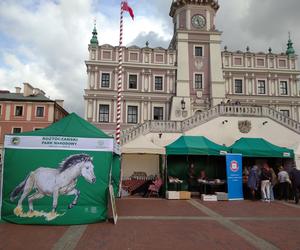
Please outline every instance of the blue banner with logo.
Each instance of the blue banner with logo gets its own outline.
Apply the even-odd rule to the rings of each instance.
[[[228,190],[228,199],[231,200],[244,200],[243,196],[242,169],[242,155],[240,154],[227,154],[226,157],[227,180]]]

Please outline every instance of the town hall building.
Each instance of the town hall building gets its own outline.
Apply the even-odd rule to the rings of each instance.
[[[161,154],[163,147],[183,134],[190,135],[203,135],[220,144],[230,145],[241,137],[262,137],[281,146],[295,147],[300,140],[300,99],[299,78],[300,72],[297,67],[297,57],[290,37],[285,51],[276,55],[270,47],[267,52],[254,52],[248,47],[243,51],[229,51],[227,47],[221,48],[221,33],[215,23],[217,12],[220,7],[217,0],[172,0],[169,15],[173,19],[174,33],[168,48],[157,47],[152,49],[147,42],[144,47],[132,46],[123,48],[123,78],[121,108],[121,121],[123,153],[148,153],[147,149],[141,151],[141,146],[149,145],[148,149],[151,154]],[[98,45],[96,26],[89,47],[89,57],[86,62],[88,79],[84,94],[85,108],[85,119],[108,133],[113,134],[116,126],[116,119],[118,72],[118,47],[106,44]]]

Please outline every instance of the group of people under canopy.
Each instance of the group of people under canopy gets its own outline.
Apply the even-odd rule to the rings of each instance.
[[[271,164],[275,169],[276,175],[279,171],[279,166],[283,166],[288,167],[288,162],[293,162],[294,154],[293,150],[283,147],[277,146],[261,138],[242,138],[238,140],[230,147],[219,145],[202,136],[182,136],[174,142],[166,147],[167,162],[168,190],[178,189],[178,184],[174,187],[173,183],[175,182],[179,183],[179,189],[186,189],[192,191],[198,191],[202,183],[214,183],[219,184],[225,182],[226,178],[226,170],[225,155],[228,153],[237,153],[243,155],[243,164],[260,162],[257,166],[259,169],[263,169],[264,164],[266,165]],[[245,191],[246,198],[251,196],[247,196],[247,191]]]

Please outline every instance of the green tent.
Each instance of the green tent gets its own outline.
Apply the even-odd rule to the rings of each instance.
[[[216,156],[225,155],[227,151],[227,147],[219,145],[211,141],[205,137],[203,136],[182,136],[179,138],[174,142],[166,146],[166,155],[199,155]]]
[[[5,136],[4,149],[3,180],[3,190],[1,200],[1,215],[4,220],[20,224],[48,224],[59,225],[92,223],[107,220],[108,194],[108,187],[111,182],[117,194],[120,175],[120,169],[119,150],[113,138],[107,135],[74,113],[73,113],[50,126],[41,130]]]
[[[166,172],[166,176],[176,177],[184,181],[179,190],[187,190],[188,186],[187,185],[189,164],[193,162],[195,166],[195,170],[198,174],[201,170],[205,170],[207,174],[211,177],[216,177],[223,174],[220,173],[224,170],[218,166],[223,164],[224,158],[219,156],[225,156],[228,150],[227,147],[219,145],[211,141],[203,136],[181,136],[174,142],[166,146],[167,164]],[[173,184],[168,183],[167,190],[174,190]]]
[[[231,147],[229,147],[232,153],[239,153],[243,155],[243,157],[262,157],[283,158],[294,158],[294,151],[291,149],[286,148],[277,146],[261,138],[241,138],[235,142]]]

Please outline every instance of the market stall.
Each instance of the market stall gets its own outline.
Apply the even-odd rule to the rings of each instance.
[[[122,183],[123,195],[129,195],[139,193],[144,193],[143,189],[146,189],[152,182],[156,176],[161,176],[162,169],[162,158],[165,153],[165,148],[156,145],[152,142],[146,136],[141,136],[121,147],[122,157],[122,168],[123,174]]]
[[[227,152],[227,147],[219,145],[202,136],[182,136],[166,147],[167,163],[167,168],[168,190],[182,190],[199,191],[200,188],[205,192],[223,184],[226,177],[226,169],[225,156]],[[199,182],[198,179],[204,172],[207,178],[203,182]],[[189,176],[190,166],[194,164],[194,176]]]
[[[5,144],[3,174],[3,189],[1,200],[1,215],[4,220],[20,224],[56,224],[56,225],[93,223],[107,219],[108,201],[108,189],[110,182],[114,187],[114,192],[118,192],[120,173],[119,151],[114,139],[73,113],[58,122],[42,130],[5,136]]]
[[[277,176],[280,166],[284,166],[288,170],[293,163],[295,155],[293,150],[275,145],[262,138],[240,138],[231,146],[229,148],[232,153],[242,154],[243,160],[243,184],[244,194],[246,198],[250,198],[251,194],[249,193],[249,189],[247,185],[248,181],[248,174],[250,170],[254,165],[258,167],[258,173],[260,173],[264,163],[267,163],[274,171]],[[276,197],[278,193],[277,186],[274,183],[274,191]]]

